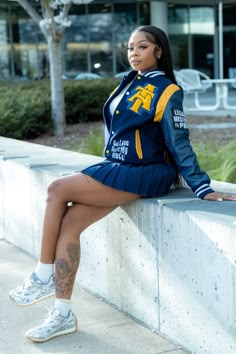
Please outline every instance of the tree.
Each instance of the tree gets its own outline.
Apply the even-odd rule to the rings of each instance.
[[[28,14],[40,28],[48,44],[48,48],[50,71],[51,93],[51,106],[53,126],[55,135],[59,136],[64,134],[65,122],[65,108],[64,89],[62,75],[62,63],[61,40],[65,31],[71,24],[68,18],[69,11],[72,4],[84,4],[92,2],[94,0],[16,0],[25,10]],[[37,2],[39,6],[35,6]]]

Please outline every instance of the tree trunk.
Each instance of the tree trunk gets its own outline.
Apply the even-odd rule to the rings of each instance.
[[[65,105],[64,90],[64,86],[62,76],[62,62],[61,45],[60,41],[57,42],[51,37],[47,39],[48,43],[48,47],[50,68],[51,97],[51,106],[52,112],[53,130],[55,135],[60,136],[64,135],[65,123]]]

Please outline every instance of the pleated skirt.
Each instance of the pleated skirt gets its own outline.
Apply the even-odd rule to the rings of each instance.
[[[91,177],[105,185],[115,189],[140,195],[144,197],[161,197],[167,194],[176,177],[176,169],[171,165],[160,163],[153,164],[137,165],[117,162],[113,162],[108,160],[104,160],[94,165],[88,167],[81,171],[83,173]]]

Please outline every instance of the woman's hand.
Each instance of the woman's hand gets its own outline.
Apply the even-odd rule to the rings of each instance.
[[[221,202],[225,200],[228,201],[236,201],[236,196],[228,195],[230,194],[225,194],[217,192],[211,192],[213,193],[209,193],[202,199],[206,200],[215,201]]]

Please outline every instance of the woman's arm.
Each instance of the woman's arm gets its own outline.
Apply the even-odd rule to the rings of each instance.
[[[236,197],[229,196],[229,195],[216,192],[210,187],[210,179],[206,172],[200,168],[196,155],[192,149],[189,138],[189,131],[185,115],[183,111],[183,95],[182,90],[177,90],[170,98],[166,106],[161,122],[161,124],[167,146],[175,162],[179,172],[183,177],[194,193],[200,198],[207,200],[215,200],[219,201],[226,200],[236,200]]]

